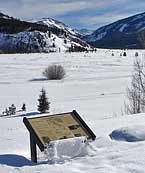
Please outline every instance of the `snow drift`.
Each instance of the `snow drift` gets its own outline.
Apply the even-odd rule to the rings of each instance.
[[[139,126],[134,126],[121,128],[113,131],[110,135],[111,138],[116,140],[123,141],[132,142],[145,141],[145,126],[141,126],[137,125]]]
[[[88,146],[87,139],[84,137],[78,137],[76,138],[72,138],[60,140],[50,142],[47,146],[48,163],[53,163],[64,162],[64,160],[73,158],[78,157],[85,156],[87,153],[87,144]]]

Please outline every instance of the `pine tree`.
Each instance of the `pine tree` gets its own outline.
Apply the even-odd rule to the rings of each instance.
[[[51,38],[51,31],[48,32],[48,37]]]
[[[22,111],[26,111],[26,104],[24,102],[22,106]]]
[[[41,94],[39,96],[38,103],[39,101],[38,107],[38,111],[42,113],[45,113],[48,109],[49,111],[49,108],[50,102],[48,102],[48,98],[46,96],[46,92],[42,87]]]
[[[125,52],[124,51],[123,56],[127,56],[127,53]]]

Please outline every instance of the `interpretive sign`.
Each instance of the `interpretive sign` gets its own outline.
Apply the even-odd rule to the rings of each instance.
[[[84,136],[88,139],[93,140],[95,140],[96,136],[75,110],[74,111],[66,113],[60,114],[51,115],[39,116],[41,117],[28,118],[24,117],[23,121],[30,133],[31,153],[31,157],[32,161],[37,162],[36,149],[36,143],[42,152],[45,148],[48,143],[52,141],[66,139],[71,138]]]

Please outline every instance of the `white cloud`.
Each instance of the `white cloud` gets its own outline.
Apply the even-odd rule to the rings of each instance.
[[[34,2],[34,0],[32,0],[28,3],[25,3],[20,11],[15,12],[21,15],[19,16],[22,16],[28,18],[30,16],[34,17],[35,16],[39,17],[39,13],[42,16],[53,16],[62,15],[66,14],[70,12],[77,12],[77,11],[98,8],[102,5],[102,2],[94,3],[94,1],[75,1],[54,3],[55,2],[51,3],[46,1],[47,2],[43,3]]]
[[[86,14],[87,13],[87,9],[96,9],[103,8],[109,6],[110,4],[118,2],[118,0],[75,0],[32,0],[7,0],[9,1],[0,0],[0,5],[3,10],[4,8],[4,11],[8,11],[9,14],[13,14],[15,16],[26,18],[28,19],[29,18],[41,16],[47,17],[51,16],[51,17],[59,15],[63,15],[68,13],[71,12],[77,12],[81,10],[86,10]]]
[[[136,13],[140,12],[144,10],[144,1],[142,0],[137,0],[139,1],[133,0],[0,0],[0,3],[1,11],[15,17],[23,19],[30,19],[34,18],[39,19],[43,17],[50,17],[55,18],[55,17],[63,19],[64,22],[69,21],[68,23],[70,24],[72,23],[75,27],[75,22],[78,27],[79,24],[83,26],[90,27],[94,27],[103,25],[108,24],[122,18],[127,17]],[[66,14],[70,14],[71,12],[72,16],[68,15]],[[83,11],[83,13],[80,12]]]

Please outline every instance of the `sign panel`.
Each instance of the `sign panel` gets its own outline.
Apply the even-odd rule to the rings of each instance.
[[[49,143],[51,141],[59,140],[64,139],[78,137],[82,136],[86,136],[87,139],[91,139],[94,140],[96,136],[94,134],[91,130],[78,114],[76,111],[71,112],[67,113],[53,115],[49,115],[41,117],[27,118],[29,119],[25,118],[23,120],[26,126],[31,134],[35,139],[36,144],[38,145],[42,152],[44,150],[45,146],[45,144]]]

